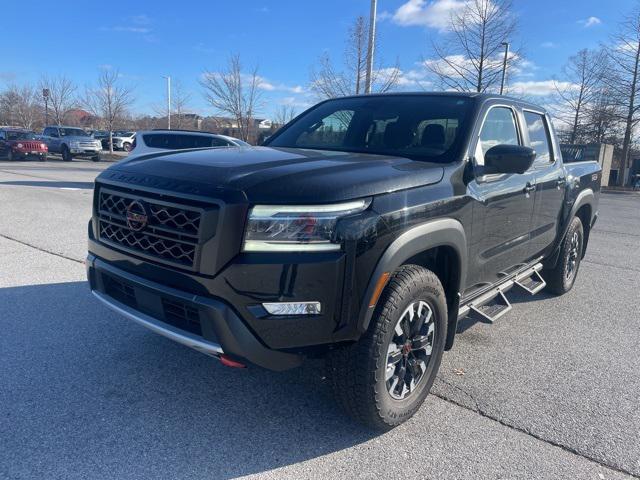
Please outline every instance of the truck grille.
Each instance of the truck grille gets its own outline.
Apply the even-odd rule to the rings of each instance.
[[[196,267],[200,238],[203,209],[198,207],[138,195],[105,189],[100,189],[98,201],[99,240],[127,250],[163,262],[190,268]]]
[[[42,146],[42,142],[29,141],[25,142],[19,142],[23,144],[23,149],[26,150],[34,151],[39,150],[43,150]]]

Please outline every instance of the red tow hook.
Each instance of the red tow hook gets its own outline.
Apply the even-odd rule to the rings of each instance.
[[[232,359],[228,356],[224,354],[222,354],[218,357],[222,364],[228,367],[235,368],[246,368],[246,365],[243,364]]]

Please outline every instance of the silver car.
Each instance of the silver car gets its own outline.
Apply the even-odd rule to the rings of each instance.
[[[153,130],[137,132],[131,148],[131,154],[137,155],[160,151],[218,147],[246,147],[251,145],[234,137],[197,131],[179,130]]]
[[[60,153],[64,161],[71,161],[73,157],[88,157],[95,161],[99,161],[102,148],[101,142],[93,137],[81,128],[66,126],[46,126],[41,136],[42,141],[47,144],[49,153]]]

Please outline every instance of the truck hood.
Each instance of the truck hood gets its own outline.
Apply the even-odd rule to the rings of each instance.
[[[243,196],[252,203],[322,203],[335,202],[436,183],[442,179],[444,171],[440,165],[412,160],[408,158],[355,153],[287,148],[247,147],[235,148],[201,149],[177,152],[165,152],[139,156],[121,162],[109,168],[99,177],[107,180],[157,186],[178,191],[187,191],[204,195],[215,190],[242,192]]]

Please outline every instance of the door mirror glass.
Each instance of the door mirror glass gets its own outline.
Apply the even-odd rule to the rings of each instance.
[[[536,156],[536,151],[529,147],[516,145],[501,144],[492,147],[485,153],[484,158],[485,163],[484,168],[484,174],[521,174],[526,172],[531,166]]]

